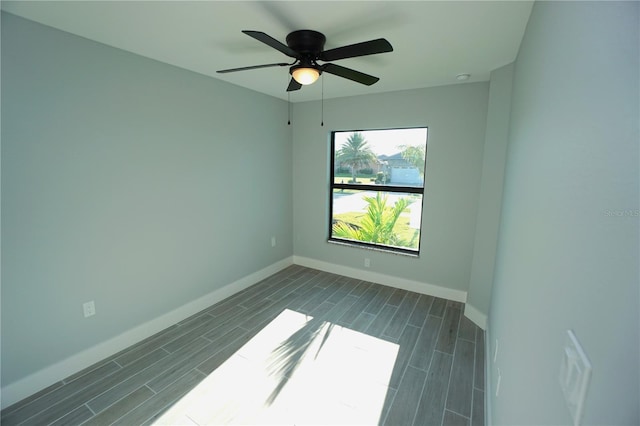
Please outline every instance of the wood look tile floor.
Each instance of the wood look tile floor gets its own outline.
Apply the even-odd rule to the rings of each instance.
[[[264,424],[484,425],[484,332],[463,316],[463,304],[294,265],[227,299],[2,411],[0,421],[1,425],[37,425]]]

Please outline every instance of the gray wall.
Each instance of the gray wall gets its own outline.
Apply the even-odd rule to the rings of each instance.
[[[320,126],[321,102],[295,103],[293,119],[293,142],[294,250],[296,255],[328,263],[364,269],[364,257],[371,258],[370,271],[466,292],[468,288],[475,232],[475,226],[487,115],[488,83],[471,83],[416,90],[325,100],[324,105],[324,127]],[[330,132],[335,130],[375,129],[414,126],[429,126],[429,133],[420,258],[413,258],[327,243],[329,218],[328,203]]]
[[[483,156],[483,161],[475,236],[467,303],[467,307],[474,307],[486,320],[489,310],[499,229],[505,166],[508,140],[513,75],[514,65],[510,64],[493,71],[490,77],[490,89],[488,109],[486,135]]]
[[[2,387],[6,385],[292,255],[291,130],[286,124],[287,104],[282,101],[90,41],[2,13]],[[97,314],[84,320],[81,304],[95,299]],[[271,249],[270,236],[276,236],[279,245]]]
[[[498,251],[489,322],[491,342],[488,359],[492,358],[495,339],[499,339],[497,363],[490,362],[492,389],[488,394],[494,424],[571,424],[557,380],[566,330],[573,329],[593,364],[592,382],[587,395],[584,424],[639,424],[639,217],[639,2],[537,2],[534,7],[515,66],[510,132]],[[495,398],[496,368],[502,372],[500,395]]]

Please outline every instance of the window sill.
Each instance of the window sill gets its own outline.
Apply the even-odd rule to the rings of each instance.
[[[420,258],[419,253],[412,253],[404,251],[397,250],[390,248],[381,247],[373,246],[346,241],[332,239],[328,239],[327,242],[331,244],[356,248],[372,251],[382,252],[391,254],[413,258]]]

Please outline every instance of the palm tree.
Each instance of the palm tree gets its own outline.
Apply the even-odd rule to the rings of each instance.
[[[353,132],[348,138],[345,145],[336,153],[336,159],[351,168],[352,178],[352,183],[356,183],[356,178],[357,170],[376,161],[377,158],[369,146],[366,140],[360,132]]]
[[[426,147],[424,146],[408,146],[404,145],[399,147],[404,151],[401,152],[402,158],[414,167],[418,169],[421,176],[425,175],[424,174],[425,167]]]
[[[407,247],[411,246],[411,242],[406,241],[399,237],[394,231],[396,223],[400,216],[413,201],[406,198],[400,198],[392,207],[387,205],[388,197],[387,195],[382,196],[381,192],[377,192],[375,197],[362,197],[368,204],[367,212],[357,227],[343,222],[337,222],[333,227],[333,236],[366,242],[370,242],[394,246],[402,246]]]

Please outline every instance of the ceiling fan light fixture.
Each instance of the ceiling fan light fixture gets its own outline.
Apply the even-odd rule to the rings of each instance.
[[[295,68],[291,70],[291,75],[296,81],[302,85],[309,85],[315,82],[319,78],[320,72],[316,68],[301,66],[302,67]]]

